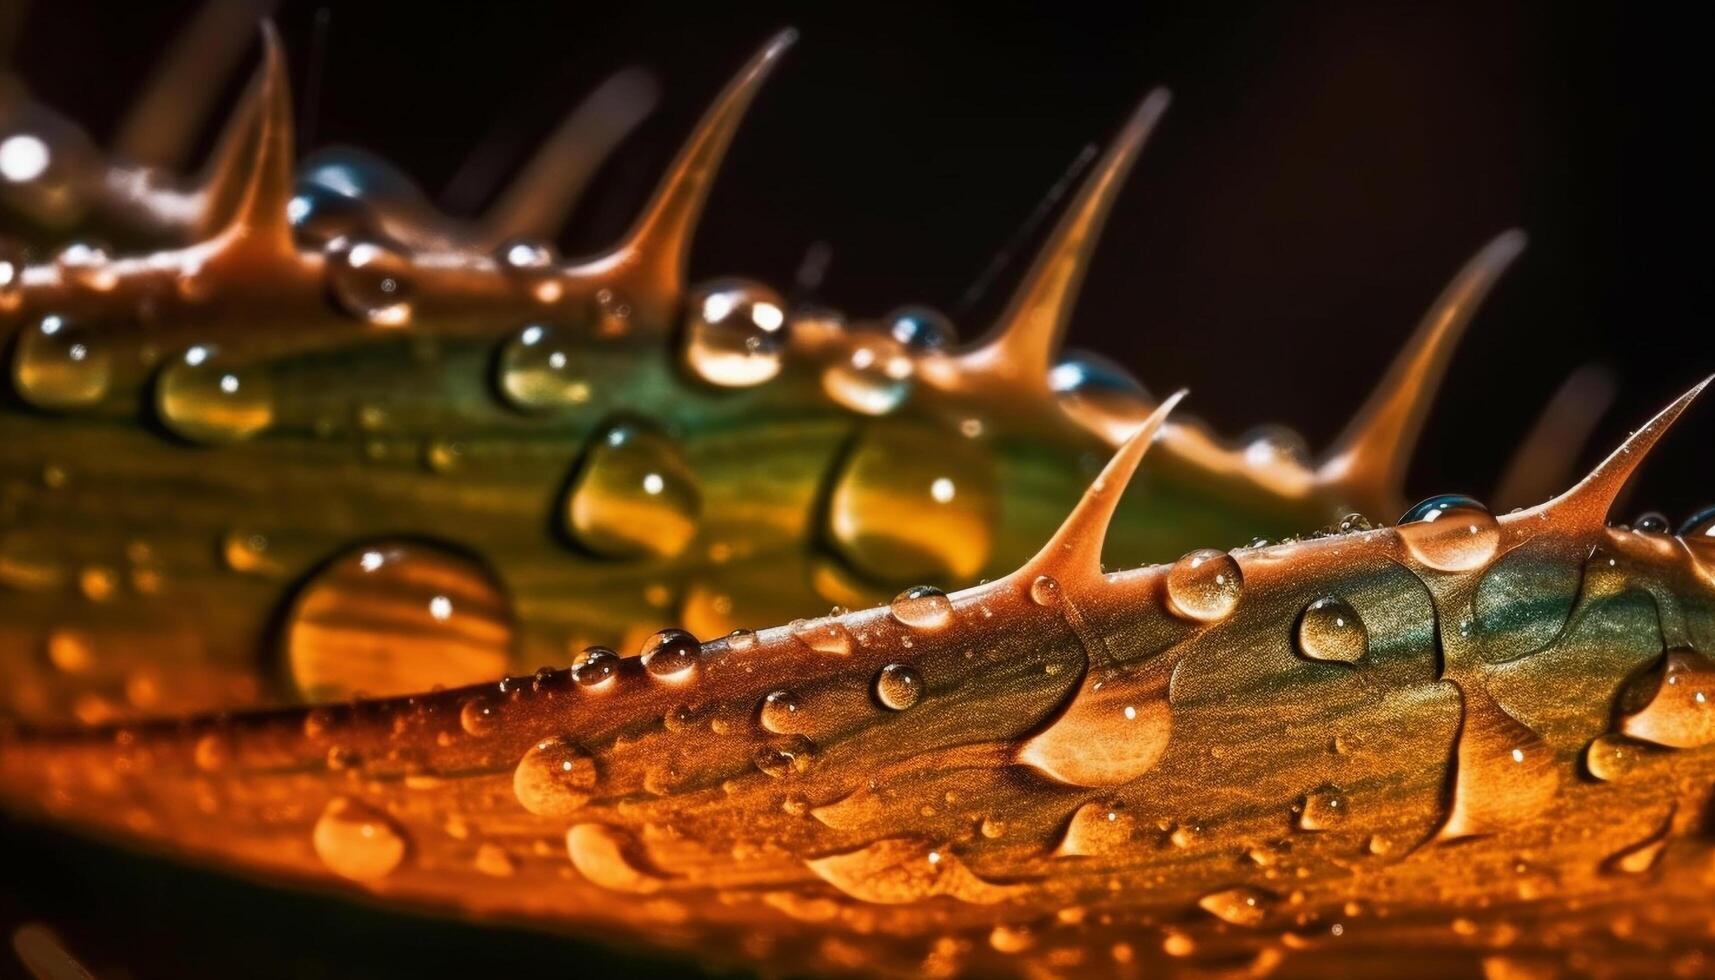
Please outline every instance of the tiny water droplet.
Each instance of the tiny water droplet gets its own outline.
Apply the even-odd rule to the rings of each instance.
[[[329,246],[326,255],[329,290],[346,312],[379,326],[396,327],[406,325],[412,317],[412,302],[415,289],[412,279],[412,257],[401,247],[377,240],[357,240],[337,239]]]
[[[1297,822],[1298,829],[1314,832],[1335,829],[1345,822],[1349,816],[1350,804],[1348,797],[1336,787],[1324,785],[1308,793],[1300,803]]]
[[[738,279],[722,279],[701,286],[688,297],[685,357],[692,370],[707,382],[724,387],[747,387],[764,383],[779,374],[789,334],[784,301],[766,286]]]
[[[1244,446],[1243,454],[1247,463],[1258,468],[1288,464],[1307,465],[1311,458],[1309,447],[1302,435],[1291,429],[1280,425],[1265,425],[1253,429],[1241,436],[1237,442]]]
[[[1671,524],[1666,516],[1658,512],[1651,511],[1642,514],[1633,521],[1631,526],[1633,530],[1640,533],[1659,534],[1667,534],[1671,532]]]
[[[1207,894],[1198,900],[1198,906],[1218,918],[1231,924],[1248,927],[1260,926],[1266,919],[1274,903],[1273,897],[1267,893],[1248,887],[1236,887]]]
[[[476,695],[466,700],[460,708],[460,723],[463,730],[469,735],[480,738],[493,734],[500,729],[503,705],[496,699],[487,695]]]
[[[819,653],[836,656],[845,656],[850,654],[852,647],[852,639],[849,631],[840,620],[832,618],[798,621],[792,627],[793,635],[812,649]]]
[[[564,736],[555,736],[539,742],[526,752],[514,771],[513,790],[519,804],[531,813],[548,817],[568,817],[587,804],[598,779],[596,762],[572,740]]]
[[[594,688],[608,684],[617,676],[620,665],[620,658],[616,652],[606,647],[593,646],[585,649],[581,655],[581,660],[573,667],[573,679],[579,685],[586,688]]]
[[[902,624],[920,629],[938,629],[950,621],[953,609],[951,601],[942,590],[929,586],[921,585],[909,588],[899,593],[890,603],[890,611],[893,617]]]
[[[876,698],[886,708],[896,711],[903,711],[912,707],[920,700],[925,688],[924,680],[918,670],[906,664],[894,663],[885,666],[878,672],[874,684]]]
[[[925,306],[906,306],[889,313],[883,320],[887,334],[913,352],[926,352],[943,350],[951,346],[957,337],[954,325],[943,313]]]
[[[1227,553],[1212,549],[1203,549],[1186,554],[1170,568],[1166,578],[1167,597],[1172,611],[1185,618],[1207,623],[1223,620],[1236,608],[1243,590],[1242,576],[1239,566]]]
[[[513,239],[502,244],[496,251],[496,259],[501,266],[510,271],[522,273],[538,273],[551,268],[559,258],[552,242],[536,239]]]
[[[163,422],[177,434],[193,442],[226,443],[244,441],[270,426],[274,416],[274,397],[267,375],[256,366],[236,363],[211,344],[194,345],[167,364],[158,377],[155,393],[155,406]]]
[[[661,630],[645,641],[641,650],[641,661],[648,674],[663,680],[684,680],[697,667],[701,646],[694,636],[683,630],[670,628]]]
[[[1121,804],[1110,802],[1091,802],[1079,807],[1070,818],[1061,841],[1054,853],[1056,857],[1076,857],[1115,854],[1131,847],[1136,823],[1135,819]]]
[[[1316,660],[1352,663],[1364,656],[1368,648],[1367,629],[1355,609],[1344,600],[1336,597],[1323,597],[1311,603],[1300,616],[1296,631],[1297,649],[1305,657]]]
[[[696,475],[676,442],[662,432],[640,423],[625,422],[610,427],[596,435],[569,489],[564,508],[567,529],[578,543],[601,556],[618,558],[671,557],[681,553],[696,535],[701,507],[701,495]]]
[[[889,413],[904,401],[910,390],[915,366],[903,345],[889,337],[867,336],[860,338],[847,358],[828,366],[822,377],[824,391],[837,403],[859,414],[877,416]]]
[[[786,690],[777,690],[765,696],[759,709],[759,722],[764,729],[777,734],[791,734],[795,732],[801,705],[796,695]]]
[[[337,797],[328,804],[314,826],[312,840],[314,850],[326,866],[335,873],[355,881],[372,881],[385,877],[396,869],[404,858],[407,846],[402,832],[380,811],[345,797]]]
[[[774,778],[783,778],[793,774],[807,771],[814,761],[814,745],[803,735],[790,735],[774,739],[758,747],[754,755],[755,766],[761,771]]]
[[[1029,594],[1032,601],[1039,606],[1051,608],[1059,605],[1062,599],[1062,593],[1058,581],[1051,576],[1043,575],[1034,579],[1029,588]]]
[[[504,848],[492,843],[485,843],[478,846],[473,859],[473,865],[480,873],[494,877],[509,877],[515,873],[515,865],[513,860]]]
[[[551,323],[534,323],[521,328],[502,348],[497,364],[499,390],[514,407],[527,411],[545,411],[583,404],[591,398],[592,388],[585,363],[571,331]]]
[[[1440,571],[1466,571],[1482,566],[1495,556],[1499,546],[1500,534],[1498,522],[1485,506],[1473,498],[1457,495],[1441,495],[1424,500],[1410,509],[1401,517],[1397,531],[1410,554],[1426,566]]]
[[[99,402],[107,393],[111,377],[111,356],[105,342],[93,332],[59,315],[51,314],[23,329],[16,342],[13,363],[13,378],[20,395],[37,408],[63,410],[85,407]]]

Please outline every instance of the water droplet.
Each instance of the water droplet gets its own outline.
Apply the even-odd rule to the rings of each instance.
[[[637,844],[619,829],[598,824],[585,823],[572,826],[567,833],[567,852],[572,864],[585,878],[602,887],[617,891],[642,894],[658,891],[666,881],[664,877],[646,866],[634,856],[638,851]]]
[[[1296,629],[1297,649],[1305,657],[1316,660],[1352,663],[1364,656],[1368,648],[1368,636],[1366,627],[1356,611],[1348,602],[1336,597],[1323,597],[1311,603],[1300,616]]]
[[[304,585],[291,606],[285,626],[286,655],[292,678],[302,696],[311,701],[339,700],[361,692],[379,696],[411,694],[438,685],[456,687],[490,680],[505,674],[515,636],[510,604],[496,578],[477,561],[427,543],[383,542],[351,549],[323,567]]]
[[[1243,589],[1242,576],[1238,564],[1226,553],[1212,548],[1190,552],[1173,564],[1166,577],[1166,590],[1171,610],[1182,617],[1202,622],[1217,622],[1230,615],[1239,602]]]
[[[1621,849],[1607,858],[1603,863],[1603,869],[1609,873],[1634,875],[1647,873],[1657,864],[1667,843],[1673,824],[1673,813],[1671,809],[1666,820],[1646,838]]]
[[[802,708],[796,695],[787,690],[777,690],[765,696],[759,710],[759,722],[764,729],[779,734],[791,734],[797,730],[798,711]]]
[[[748,387],[763,383],[778,375],[789,336],[783,300],[766,286],[734,278],[714,281],[694,290],[687,300],[686,359],[693,371],[707,382],[724,387]]]
[[[942,590],[929,586],[922,585],[909,588],[899,593],[890,603],[890,612],[897,621],[911,627],[928,630],[937,629],[947,624],[951,619],[953,608],[951,602]]]
[[[1248,887],[1236,887],[1207,894],[1197,901],[1200,907],[1216,917],[1230,924],[1255,928],[1264,922],[1274,902],[1273,897],[1267,893]]]
[[[1017,895],[1020,887],[993,884],[972,873],[954,853],[916,838],[887,838],[870,844],[858,850],[805,861],[812,872],[855,899],[880,904],[907,904],[943,895],[972,904],[995,904]]]
[[[539,273],[551,268],[558,259],[554,245],[547,241],[532,239],[514,239],[502,244],[496,251],[496,259],[502,267],[514,272],[529,273]]]
[[[394,327],[406,325],[411,320],[414,289],[412,278],[412,258],[403,248],[377,240],[338,240],[331,244],[327,252],[327,272],[330,292],[347,312],[380,326]]]
[[[836,403],[861,414],[878,416],[887,414],[900,405],[909,393],[915,366],[904,346],[888,337],[861,336],[847,359],[828,366],[822,378],[824,390]]]
[[[338,797],[329,803],[314,826],[312,837],[314,850],[326,866],[336,874],[357,881],[372,881],[385,877],[397,868],[405,856],[406,842],[402,832],[380,811],[345,797]]]
[[[1004,954],[1015,954],[1024,952],[1035,946],[1037,933],[1026,925],[1008,924],[1003,923],[993,927],[989,935],[989,944],[993,949]]]
[[[878,673],[874,683],[875,697],[886,708],[896,711],[903,711],[912,707],[920,700],[925,688],[925,684],[921,674],[914,668],[906,664],[895,663],[884,666]]]
[[[1166,691],[1171,664],[1148,663],[1121,671],[1089,669],[1067,708],[1048,727],[1026,741],[1016,754],[1017,762],[1034,767],[1051,778],[1070,785],[1093,787],[1119,786],[1147,773],[1165,753],[1172,729],[1172,716]]]
[[[975,578],[989,561],[1000,514],[993,454],[984,447],[945,431],[902,420],[894,423],[875,423],[866,429],[845,459],[829,496],[828,539],[839,555],[858,571],[882,582],[936,581],[967,582]]]
[[[526,411],[543,411],[584,404],[591,398],[592,388],[580,350],[571,332],[562,327],[547,323],[536,323],[525,326],[504,345],[498,359],[498,387],[512,405]]]
[[[886,331],[894,340],[915,352],[939,351],[950,347],[957,338],[956,331],[951,321],[939,311],[923,306],[906,306],[889,313],[883,320]]]
[[[1495,556],[1500,543],[1500,533],[1497,521],[1484,505],[1472,498],[1458,495],[1442,495],[1427,499],[1408,510],[1401,518],[1397,531],[1410,554],[1425,566],[1442,571],[1465,571],[1482,566]]]
[[[582,652],[580,661],[573,667],[573,678],[578,685],[588,688],[593,688],[605,685],[614,679],[618,674],[621,659],[616,652],[606,647],[592,646]]]
[[[1638,679],[1624,698],[1626,705],[1643,705],[1623,716],[1619,729],[1626,735],[1659,745],[1682,749],[1703,747],[1715,741],[1715,662],[1694,650],[1676,649],[1667,652],[1660,667]]]
[[[1346,795],[1336,787],[1324,785],[1308,793],[1299,804],[1297,824],[1299,829],[1313,832],[1335,829],[1345,822],[1349,816],[1350,802]]]
[[[1671,523],[1666,516],[1658,512],[1651,511],[1638,516],[1631,525],[1633,530],[1641,533],[1660,534],[1667,534],[1671,532]]]
[[[829,618],[794,622],[791,628],[792,634],[816,652],[828,655],[845,656],[850,654],[852,647],[852,639],[849,631],[838,618]]]
[[[1595,778],[1605,781],[1613,781],[1623,778],[1634,770],[1642,761],[1641,748],[1623,736],[1608,734],[1592,739],[1586,747],[1584,755],[1585,769]]]
[[[697,666],[700,652],[700,644],[694,636],[682,629],[662,629],[645,641],[641,651],[641,661],[647,672],[658,679],[680,681],[686,679]]]
[[[514,772],[513,789],[519,804],[530,813],[547,817],[568,817],[587,804],[599,774],[595,761],[570,738],[557,736],[542,740],[525,753]]]
[[[1136,821],[1120,804],[1091,802],[1079,807],[1070,818],[1061,841],[1054,853],[1056,857],[1096,856],[1117,853],[1131,847]]]
[[[513,860],[503,847],[490,843],[483,843],[477,849],[472,863],[478,872],[493,877],[509,877],[515,873],[515,865]]]
[[[759,641],[756,632],[750,629],[740,628],[730,632],[725,639],[729,650],[736,651],[745,651],[755,648]]]
[[[600,555],[617,558],[670,557],[681,553],[696,535],[702,500],[696,476],[677,443],[663,433],[639,423],[624,422],[608,428],[595,438],[570,487],[564,511],[569,531],[579,544]]]
[[[1244,446],[1243,455],[1248,464],[1258,467],[1270,467],[1285,464],[1308,465],[1311,459],[1310,449],[1303,436],[1291,429],[1280,425],[1265,425],[1253,429],[1240,437],[1239,443]]]
[[[217,443],[244,441],[267,427],[273,421],[274,401],[267,375],[255,366],[233,363],[211,345],[195,345],[167,364],[159,376],[154,401],[163,422],[177,434],[194,442]]]
[[[88,242],[75,242],[67,245],[56,254],[55,263],[67,280],[98,292],[111,291],[118,283],[118,277],[112,266],[111,260],[105,248],[99,244]]]
[[[35,407],[52,410],[66,410],[95,404],[105,396],[111,380],[111,358],[106,346],[94,333],[58,315],[49,314],[25,329],[17,339],[13,363],[13,377],[20,395]]]
[[[1110,432],[1117,426],[1135,426],[1148,416],[1155,405],[1147,390],[1125,369],[1113,361],[1094,353],[1070,352],[1049,371],[1049,385],[1062,409],[1076,422],[1096,432]]]
[[[758,747],[753,758],[756,768],[773,778],[782,778],[809,770],[814,761],[814,745],[802,735],[791,735],[774,739]]]
[[[462,704],[459,716],[461,727],[469,736],[480,738],[487,737],[500,729],[503,704],[495,698],[485,695],[477,695],[468,699]]]
[[[334,242],[368,233],[377,228],[380,222],[364,199],[348,193],[336,192],[322,185],[300,180],[287,206],[287,215],[297,242],[307,248],[322,249]]]
[[[1447,820],[1437,833],[1437,840],[1451,840],[1509,829],[1538,815],[1559,789],[1560,776],[1551,750],[1538,734],[1510,715],[1481,688],[1463,689],[1464,711],[1456,749],[1452,800]]]
[[[1029,594],[1032,601],[1042,607],[1051,608],[1059,605],[1063,597],[1058,581],[1051,576],[1041,575],[1034,579],[1029,588]]]

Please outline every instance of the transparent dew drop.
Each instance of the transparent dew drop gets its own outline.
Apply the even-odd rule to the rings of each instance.
[[[663,680],[684,680],[697,668],[701,646],[693,635],[683,630],[670,628],[661,630],[645,641],[641,651],[641,661],[645,669],[650,675]]]
[[[51,410],[64,410],[85,407],[99,402],[107,393],[111,380],[111,356],[106,345],[92,332],[59,315],[50,314],[21,331],[16,342],[13,363],[13,378],[19,394],[33,406]]]
[[[1059,605],[1063,597],[1058,581],[1051,576],[1043,575],[1034,579],[1029,588],[1029,596],[1036,605],[1049,608]]]
[[[1639,678],[1626,694],[1625,703],[1642,705],[1623,717],[1619,726],[1622,734],[1654,744],[1681,749],[1698,748],[1715,742],[1715,663],[1702,654],[1685,648],[1667,651],[1660,667]]]
[[[461,727],[469,736],[480,738],[486,737],[499,731],[502,723],[503,703],[496,698],[486,695],[477,695],[466,700],[461,706],[459,718]]]
[[[355,881],[375,881],[392,873],[403,861],[407,848],[403,832],[381,811],[346,797],[337,797],[328,804],[314,826],[312,833],[312,845],[319,858],[334,873]]]
[[[525,753],[514,772],[513,789],[519,804],[532,814],[548,817],[568,817],[583,807],[589,800],[598,780],[598,770],[594,759],[567,736],[555,736],[540,741]]]
[[[322,249],[338,241],[358,238],[374,231],[380,223],[372,208],[360,197],[334,191],[322,186],[301,182],[287,205],[287,215],[296,242],[305,248]]]
[[[616,652],[606,647],[594,646],[585,649],[581,655],[580,662],[574,666],[572,674],[575,683],[586,688],[597,688],[608,684],[619,674],[620,658]]]
[[[883,318],[886,333],[910,351],[918,353],[945,350],[957,340],[957,333],[950,319],[938,311],[925,306],[906,306],[893,311]]]
[[[1026,740],[1016,753],[1016,762],[1033,767],[1056,782],[1088,787],[1117,787],[1138,778],[1154,767],[1167,748],[1173,726],[1167,688],[1170,671],[1146,665],[1140,669],[1121,672],[1091,670],[1086,674],[1069,704],[1049,726]]]
[[[796,731],[801,705],[796,695],[788,690],[777,690],[766,695],[761,703],[758,716],[760,725],[768,731],[778,734],[791,734]]]
[[[1483,566],[1494,557],[1499,547],[1500,531],[1497,521],[1484,505],[1472,498],[1459,495],[1442,495],[1429,498],[1414,506],[1401,517],[1397,531],[1407,550],[1416,560],[1433,569],[1453,572],[1469,570]]]
[[[845,656],[850,654],[852,647],[851,633],[839,619],[830,617],[816,620],[798,621],[791,625],[791,632],[795,637],[818,653],[835,656]]]
[[[522,328],[505,343],[497,360],[498,388],[510,404],[526,412],[549,411],[583,404],[589,401],[593,387],[573,334],[563,327],[548,323],[533,323]]]
[[[1658,512],[1650,511],[1639,515],[1632,523],[1631,527],[1635,532],[1654,534],[1667,534],[1671,532],[1671,524],[1666,516]]]
[[[1081,857],[1117,854],[1133,847],[1133,837],[1136,827],[1136,820],[1121,804],[1109,802],[1094,802],[1084,804],[1075,811],[1068,822],[1063,836],[1054,853],[1055,857]]]
[[[902,421],[871,424],[841,463],[828,499],[826,540],[852,568],[881,582],[939,581],[960,583],[974,580],[991,558],[999,515],[999,497],[993,453],[951,431]]]
[[[1507,830],[1539,815],[1559,790],[1560,774],[1551,751],[1540,735],[1511,716],[1481,688],[1462,689],[1464,708],[1456,749],[1451,803],[1447,819],[1436,835],[1438,840],[1446,841]]]
[[[640,849],[634,840],[618,829],[601,824],[583,823],[571,827],[567,833],[567,854],[577,871],[594,884],[610,890],[638,894],[648,894],[659,890],[668,881],[665,877],[647,866],[635,856]]]
[[[1299,803],[1296,824],[1300,830],[1315,832],[1336,829],[1347,821],[1350,810],[1350,802],[1347,796],[1336,787],[1324,785],[1308,793]]]
[[[899,593],[890,603],[890,612],[894,619],[905,625],[919,629],[932,630],[941,628],[951,620],[953,608],[950,600],[941,589],[921,585],[909,588]]]
[[[567,530],[579,544],[600,556],[616,558],[671,557],[681,553],[696,535],[701,509],[701,493],[697,477],[678,444],[664,433],[641,423],[624,422],[612,426],[596,435],[570,485],[564,506]]]
[[[823,389],[835,402],[852,411],[871,416],[885,415],[899,406],[910,392],[915,366],[905,347],[890,337],[860,335],[848,357],[829,366],[823,373]]]
[[[1583,759],[1586,772],[1599,780],[1612,782],[1623,778],[1635,770],[1642,761],[1641,749],[1637,744],[1621,735],[1605,734],[1589,741],[1585,749]]]
[[[1125,369],[1112,360],[1090,352],[1070,351],[1049,371],[1049,386],[1062,410],[1080,425],[1097,432],[1107,432],[1121,426],[1134,426],[1143,421],[1153,409],[1154,402],[1146,388]]]
[[[1220,621],[1230,615],[1237,606],[1243,590],[1242,576],[1238,564],[1227,553],[1213,549],[1203,549],[1187,554],[1172,565],[1165,580],[1169,608],[1180,617],[1207,623]]]
[[[1274,897],[1260,890],[1248,887],[1236,887],[1207,894],[1198,900],[1198,904],[1203,910],[1230,924],[1247,927],[1258,927],[1265,921],[1275,902]]]
[[[335,240],[326,253],[329,291],[345,311],[378,326],[396,327],[408,324],[412,318],[414,291],[412,257],[402,247],[376,239],[350,240]]]
[[[66,246],[55,255],[55,264],[68,281],[98,292],[111,291],[118,283],[118,278],[106,249],[99,244],[88,242],[75,242]]]
[[[268,376],[260,366],[234,363],[212,345],[196,345],[169,362],[160,373],[155,390],[155,405],[162,421],[175,433],[193,442],[228,443],[243,441],[268,428],[274,417],[274,396]]]
[[[1344,600],[1336,597],[1323,597],[1312,602],[1301,614],[1296,629],[1296,648],[1302,656],[1315,660],[1352,663],[1364,656],[1368,648],[1367,629],[1355,609]]]
[[[954,852],[918,838],[900,837],[877,840],[855,851],[807,860],[805,865],[820,878],[859,901],[880,904],[908,904],[944,895],[968,904],[991,905],[1016,897],[1020,888],[990,882],[972,872]]]
[[[514,239],[502,244],[495,252],[496,260],[503,268],[516,273],[540,273],[551,269],[558,260],[557,251],[551,242],[535,239]]]
[[[290,606],[284,625],[284,645],[291,678],[300,694],[310,701],[340,700],[362,692],[375,696],[408,695],[438,685],[454,688],[502,677],[511,658],[515,629],[510,602],[494,574],[475,560],[428,543],[395,541],[359,546],[328,562],[303,585]]]
[[[745,651],[753,649],[758,645],[759,640],[757,634],[753,629],[739,628],[730,632],[725,639],[729,650],[738,651]]]
[[[883,667],[875,677],[874,690],[877,701],[884,707],[894,711],[903,711],[912,707],[919,702],[925,689],[925,683],[918,669],[905,664],[893,663]]]
[[[688,296],[685,338],[685,358],[694,373],[709,383],[723,387],[749,387],[769,381],[780,372],[789,335],[784,301],[773,291],[761,284],[737,279],[722,279],[701,286]]]
[[[807,771],[814,762],[814,745],[803,735],[790,735],[776,738],[758,747],[753,756],[754,763],[760,771],[774,778],[783,778]]]

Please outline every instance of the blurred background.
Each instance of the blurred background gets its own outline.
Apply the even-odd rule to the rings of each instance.
[[[686,14],[675,4],[282,2],[278,8],[307,147],[357,143],[393,160],[454,209],[479,209],[484,167],[498,184],[576,101],[612,72],[633,63],[652,69],[665,89],[660,109],[616,154],[560,241],[567,254],[595,250],[617,237],[713,93],[773,30],[794,24],[803,36],[754,106],[722,171],[692,257],[693,278],[737,273],[788,288],[808,249],[823,242],[832,254],[819,298],[861,316],[920,301],[950,311],[970,338],[1000,310],[1042,227],[979,296],[968,294],[1088,142],[1104,142],[1149,86],[1170,86],[1175,102],[1130,179],[1106,232],[1071,329],[1071,343],[1119,360],[1158,393],[1189,385],[1192,410],[1232,437],[1264,421],[1289,424],[1322,449],[1365,397],[1427,305],[1469,254],[1506,227],[1526,228],[1532,241],[1459,347],[1411,475],[1411,496],[1456,490],[1486,496],[1542,407],[1575,369],[1603,364],[1618,388],[1580,462],[1587,466],[1715,365],[1711,275],[1711,93],[1707,53],[1712,11],[1551,3],[1124,6],[984,4],[979,14],[914,4],[760,4]],[[443,928],[428,940],[407,916],[351,917],[353,907],[277,897],[140,859],[65,860],[31,830],[10,851],[0,919],[40,914],[80,937],[113,929],[168,959],[212,946],[264,975],[436,973],[493,965],[497,941],[523,970],[550,940]],[[36,95],[105,137],[196,3],[52,0],[25,10],[11,57]],[[1715,403],[1698,406],[1651,459],[1619,520],[1650,507],[1677,521],[1715,499]],[[206,897],[173,910],[160,889],[185,875]],[[144,930],[122,913],[138,903],[157,921]],[[99,867],[122,878],[92,899]],[[218,909],[219,934],[187,934]]]

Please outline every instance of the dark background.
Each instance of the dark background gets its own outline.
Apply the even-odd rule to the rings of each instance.
[[[593,251],[617,236],[691,124],[732,71],[776,28],[795,24],[804,35],[759,98],[734,145],[697,240],[692,275],[742,274],[786,287],[812,242],[833,247],[823,298],[858,315],[916,300],[952,309],[1086,142],[1106,139],[1150,85],[1167,84],[1176,98],[1118,202],[1074,320],[1071,343],[1113,356],[1159,392],[1188,384],[1195,411],[1231,436],[1264,421],[1290,423],[1321,449],[1365,396],[1421,313],[1464,258],[1501,229],[1521,225],[1533,240],[1460,347],[1411,476],[1413,496],[1452,489],[1486,495],[1513,447],[1556,387],[1580,364],[1605,361],[1620,380],[1620,396],[1582,460],[1588,465],[1715,365],[1711,297],[1711,14],[1588,4],[1169,6],[986,5],[976,14],[912,4],[749,5],[690,14],[665,3],[285,3],[278,10],[301,108],[312,61],[321,73],[310,147],[351,141],[383,153],[437,194],[474,147],[521,157],[569,106],[611,72],[632,63],[652,67],[666,88],[662,108],[619,152],[561,241],[568,252]],[[193,4],[51,0],[31,9],[15,59],[40,96],[105,136]],[[1715,498],[1715,404],[1698,405],[1646,466],[1629,510],[1658,506],[1676,520]],[[969,337],[998,310],[1026,252],[960,322]],[[312,904],[252,911],[280,915],[342,947]],[[381,933],[378,964],[417,944],[404,925]],[[416,966],[481,962],[422,948]],[[329,8],[320,59],[313,24]],[[138,883],[167,873],[144,864]]]

